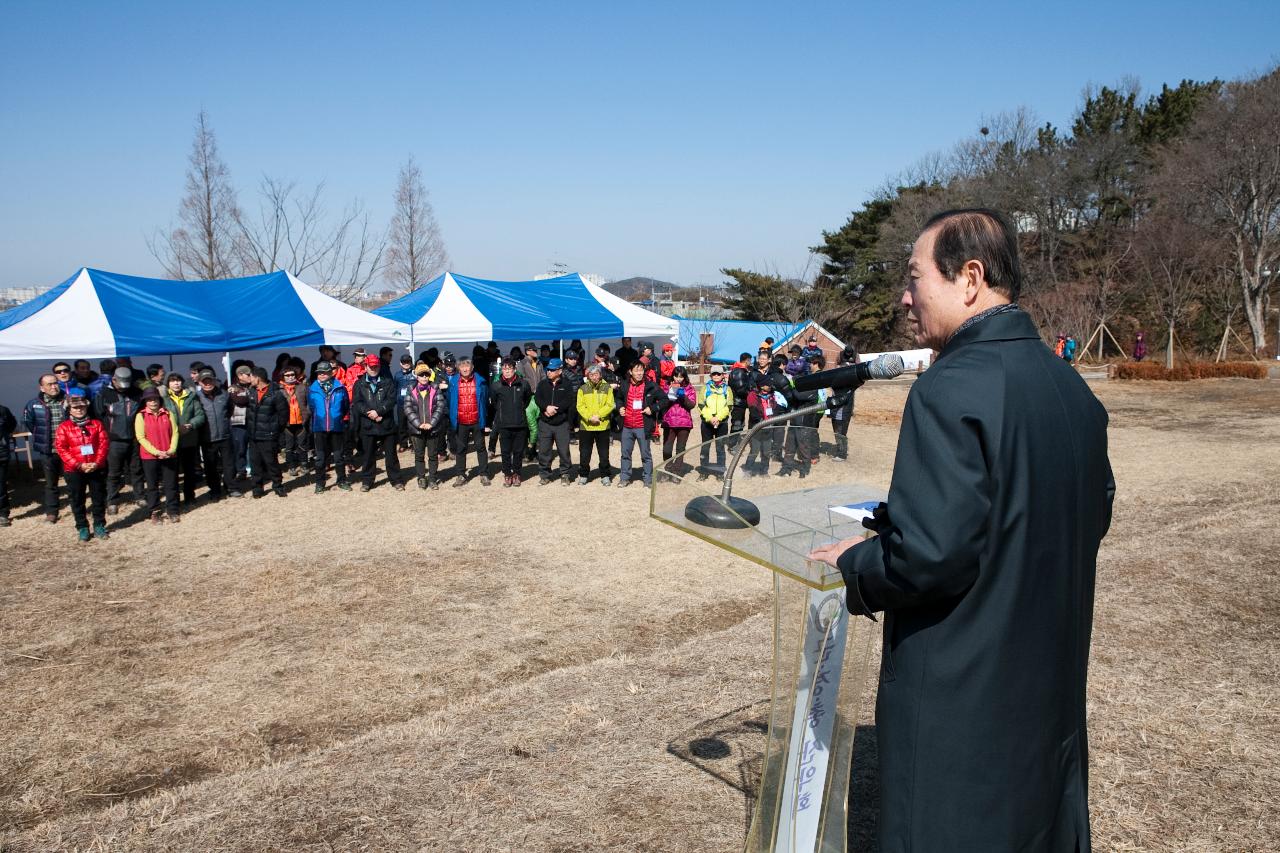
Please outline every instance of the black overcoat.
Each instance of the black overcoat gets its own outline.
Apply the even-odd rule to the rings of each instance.
[[[881,851],[983,851],[1089,851],[1085,696],[1098,546],[1110,524],[1114,484],[1107,455],[1106,411],[1076,372],[1044,345],[1027,314],[1014,310],[989,317],[957,333],[909,391],[887,505],[877,537],[848,549],[839,560],[852,612],[884,611],[883,657],[876,711],[881,790],[880,843]]]

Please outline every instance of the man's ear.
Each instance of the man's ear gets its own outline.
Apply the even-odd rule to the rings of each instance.
[[[983,263],[975,258],[967,261],[962,265],[958,278],[965,289],[964,298],[966,305],[972,305],[978,297],[982,286],[985,281],[985,269]]]

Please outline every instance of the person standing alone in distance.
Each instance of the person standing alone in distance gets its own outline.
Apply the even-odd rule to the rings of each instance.
[[[1078,374],[1044,345],[1032,321],[1016,304],[1021,282],[1016,233],[1004,215],[984,208],[942,212],[928,221],[913,247],[903,301],[917,346],[938,350],[938,359],[912,386],[905,408],[888,500],[864,523],[879,535],[821,547],[810,556],[840,569],[851,614],[884,613],[884,638],[876,717],[881,796],[880,849],[886,851],[1090,851],[1086,686],[1098,548],[1109,527],[1115,487],[1107,455],[1107,413]]]

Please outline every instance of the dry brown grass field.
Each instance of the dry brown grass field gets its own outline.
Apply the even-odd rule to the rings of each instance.
[[[745,836],[769,675],[770,580],[766,572],[648,518],[646,491],[557,486],[483,489],[475,482],[459,490],[312,494],[308,484],[288,497],[197,506],[179,525],[121,525],[109,542],[78,545],[70,521],[43,525],[30,485],[19,489],[14,527],[0,532],[0,850],[292,851],[735,851]],[[1280,843],[1280,381],[1211,380],[1187,383],[1097,383],[1094,388],[1112,414],[1111,456],[1119,488],[1114,524],[1101,552],[1090,685],[1091,795],[1095,849],[1111,851],[1275,851]],[[811,480],[888,485],[905,385],[889,384],[860,391],[854,452],[846,464],[825,457]],[[868,849],[874,834],[874,745],[869,710],[860,737],[850,850]],[[688,746],[714,734],[729,748],[702,755]]]

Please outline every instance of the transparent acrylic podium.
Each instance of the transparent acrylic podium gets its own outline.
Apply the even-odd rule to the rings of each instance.
[[[863,618],[849,619],[840,572],[806,557],[816,547],[869,533],[859,522],[884,495],[883,491],[854,483],[850,464],[825,456],[819,466],[805,464],[819,445],[814,427],[782,423],[757,432],[733,471],[732,465],[742,433],[687,448],[685,455],[656,466],[650,506],[652,517],[772,571],[774,591],[773,670],[767,740],[756,806],[745,849],[751,853],[762,851],[845,853],[849,783],[854,735],[866,682],[866,671],[877,626]],[[737,526],[709,526],[703,512],[710,498],[728,510]],[[734,497],[747,501],[720,501],[727,465]],[[775,447],[782,447],[783,462],[774,457]]]

